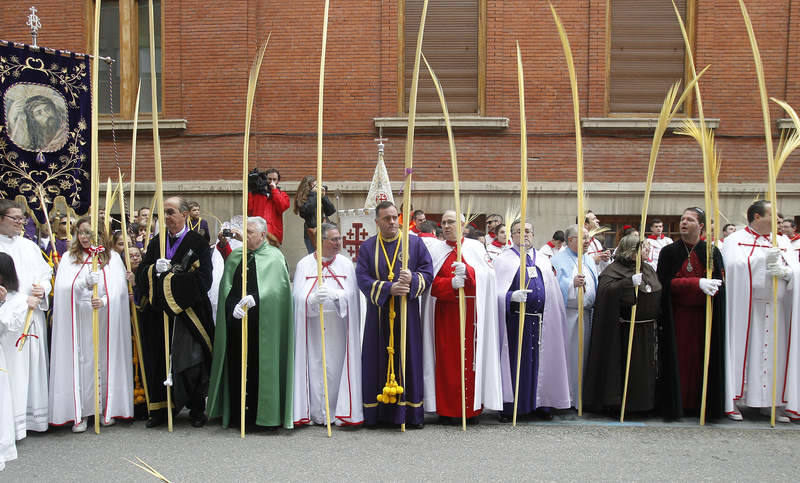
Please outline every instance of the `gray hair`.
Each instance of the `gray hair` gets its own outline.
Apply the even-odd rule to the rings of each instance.
[[[327,240],[327,233],[331,230],[335,229],[338,230],[338,226],[333,223],[326,222],[322,223],[321,228],[322,239]]]
[[[521,220],[520,219],[516,219],[511,225],[510,227],[510,231],[513,235],[514,227],[521,224]],[[531,226],[531,230],[534,234],[534,226],[532,222],[528,220],[526,220],[526,224],[530,224]],[[521,233],[524,230],[520,230]]]
[[[564,237],[567,241],[572,237],[576,237],[578,234],[578,226],[577,224],[573,224],[569,226],[564,230]]]
[[[616,257],[624,260],[631,261],[635,261],[639,248],[639,233],[635,232],[627,235],[620,239],[617,249]]]
[[[164,201],[175,200],[176,200],[178,205],[178,210],[182,213],[189,212],[190,208],[188,203],[183,197],[179,196],[173,196],[168,198]]]
[[[253,225],[257,227],[260,233],[267,233],[267,224],[263,217],[257,216],[252,216],[247,218],[247,223]]]

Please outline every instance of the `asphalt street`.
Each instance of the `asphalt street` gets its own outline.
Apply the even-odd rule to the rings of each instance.
[[[524,420],[515,427],[497,422],[491,415],[483,415],[481,423],[462,432],[460,427],[439,425],[433,417],[423,429],[404,432],[392,429],[333,429],[333,437],[329,439],[323,426],[274,431],[254,430],[241,440],[237,429],[224,429],[212,422],[202,429],[192,428],[185,412],[177,418],[173,434],[164,428],[146,429],[142,420],[103,428],[99,436],[91,432],[73,434],[69,427],[52,429],[47,434],[31,434],[18,444],[19,459],[8,463],[0,475],[0,481],[83,481],[99,482],[158,481],[127,461],[141,458],[173,482],[194,481],[278,481],[519,480],[731,480],[788,481],[796,479],[800,441],[800,424],[782,424],[770,429],[767,417],[746,413],[744,422],[725,421],[700,427],[695,418],[669,424],[653,418],[626,421],[625,425],[600,416],[557,415],[553,421]]]

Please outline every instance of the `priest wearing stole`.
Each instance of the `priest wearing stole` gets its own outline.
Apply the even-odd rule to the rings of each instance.
[[[525,224],[524,236],[521,232],[521,223],[518,219],[510,226],[513,245],[494,260],[498,301],[504,410],[499,418],[504,422],[511,421],[513,412],[518,340],[520,302],[526,302],[519,381],[518,416],[534,413],[545,419],[551,419],[549,408],[570,408],[566,345],[567,324],[563,299],[550,260],[538,253],[533,247],[533,226],[529,223]],[[524,284],[520,284],[520,258],[521,242],[527,252]]]
[[[592,317],[597,289],[598,277],[598,272],[593,256],[587,253],[590,240],[587,229],[583,228],[583,260],[582,275],[578,275],[577,255],[578,241],[578,224],[567,227],[565,231],[567,248],[560,251],[552,257],[551,262],[556,271],[559,285],[566,309],[567,327],[567,346],[569,366],[569,378],[571,406],[577,407],[578,390],[579,346],[578,313],[578,288],[583,286],[583,326],[584,332],[583,359],[583,366],[585,370],[592,330]]]
[[[292,429],[292,382],[294,366],[293,349],[294,333],[292,323],[291,291],[285,259],[279,249],[267,243],[267,223],[260,217],[247,217],[247,295],[242,299],[242,248],[237,248],[227,257],[219,291],[215,347],[209,394],[209,417],[221,416],[223,428],[239,424],[241,417],[241,355],[242,319],[247,312],[248,331],[245,423],[274,428],[280,426]]]
[[[298,262],[293,282],[295,344],[294,399],[293,404],[294,424],[326,424],[322,352],[322,342],[320,332],[319,305],[323,306],[325,332],[327,378],[332,421],[338,426],[349,426],[360,425],[364,422],[361,377],[360,305],[354,266],[349,257],[341,254],[342,238],[337,225],[322,223],[322,286],[318,285],[317,260],[320,250],[306,256]]]
[[[464,363],[465,406],[467,418],[477,418],[483,409],[502,410],[502,385],[500,367],[495,279],[494,270],[489,266],[484,245],[476,240],[462,238],[462,261],[458,263],[456,250],[457,228],[456,212],[449,210],[442,215],[441,224],[445,241],[438,241],[429,247],[435,275],[430,293],[423,298],[423,331],[425,395],[425,409],[429,412],[435,411],[445,424],[457,424],[461,417],[461,364]],[[462,363],[460,345],[459,288],[463,288],[465,296],[465,351]]]
[[[379,422],[390,424],[407,424],[412,428],[421,428],[424,424],[423,395],[423,365],[419,299],[429,287],[433,278],[431,258],[423,241],[418,236],[408,236],[408,270],[402,270],[402,247],[397,210],[393,202],[383,201],[375,207],[376,224],[380,233],[361,244],[356,267],[358,286],[367,299],[367,310],[362,347],[362,388],[365,422],[366,426],[376,426]],[[402,372],[401,351],[401,304],[403,295],[407,296],[407,334],[405,375]],[[394,395],[384,393],[384,389],[396,391]]]

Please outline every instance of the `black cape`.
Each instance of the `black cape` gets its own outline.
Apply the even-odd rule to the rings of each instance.
[[[140,331],[149,402],[148,411],[166,409],[166,389],[163,383],[166,373],[163,314],[168,314],[171,345],[173,384],[173,404],[175,408],[181,408],[198,395],[207,393],[214,329],[211,306],[207,293],[212,284],[212,264],[208,245],[202,235],[189,229],[172,258],[172,269],[158,277],[154,264],[161,257],[158,234],[151,240],[146,253],[136,272],[137,288],[149,304],[145,304],[140,318]]]
[[[657,398],[660,402],[662,415],[669,419],[680,419],[683,415],[680,376],[677,353],[678,351],[672,307],[673,303],[670,287],[673,279],[687,258],[687,247],[681,239],[663,248],[660,252],[657,273],[664,288],[662,298],[662,316],[659,320],[659,357],[661,364]],[[706,416],[709,420],[723,417],[725,388],[724,375],[725,305],[725,288],[724,284],[712,299],[713,309],[709,365]],[[712,257],[713,264],[712,275],[714,279],[724,280],[724,266],[720,251],[714,246]],[[701,275],[705,277],[706,251],[706,242],[701,240],[694,249],[702,264]]]

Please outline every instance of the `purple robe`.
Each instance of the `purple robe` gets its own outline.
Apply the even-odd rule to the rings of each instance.
[[[536,410],[536,393],[539,368],[539,337],[540,321],[544,310],[546,295],[541,269],[535,265],[536,251],[533,255],[534,259],[526,256],[526,267],[532,270],[536,270],[536,277],[530,277],[526,270],[526,288],[532,291],[527,296],[525,312],[526,316],[523,330],[522,345],[522,352],[520,365],[518,415],[528,414]],[[516,363],[519,323],[519,303],[510,301],[512,292],[520,289],[520,275],[518,270],[505,296],[506,304],[506,318],[505,323],[507,328],[510,358],[511,376],[515,379],[517,370]],[[509,416],[513,414],[513,402],[505,402],[502,414]],[[519,257],[518,252],[513,248],[514,253]]]
[[[388,359],[390,294],[392,283],[388,281],[389,268],[386,258],[378,243],[378,238],[374,236],[361,243],[356,268],[358,286],[367,299],[367,309],[362,348],[362,383],[365,424],[369,426],[382,422],[397,424],[422,424],[424,419],[423,404],[423,351],[419,304],[419,297],[430,287],[433,277],[433,267],[429,253],[425,245],[418,237],[410,236],[408,270],[412,272],[407,314],[406,374],[404,383],[401,367],[400,330],[401,297],[394,297],[396,315],[394,325],[394,363],[397,382],[404,387],[404,392],[396,404],[377,403],[377,395],[381,393],[386,382]],[[384,243],[387,256],[392,259],[400,238]],[[393,272],[397,278],[402,265],[401,258],[402,246],[400,246]]]
[[[61,257],[62,256],[64,252],[68,251],[69,247],[69,241],[66,239],[61,239],[57,237],[56,236],[55,243],[56,249],[58,253],[59,257]]]

